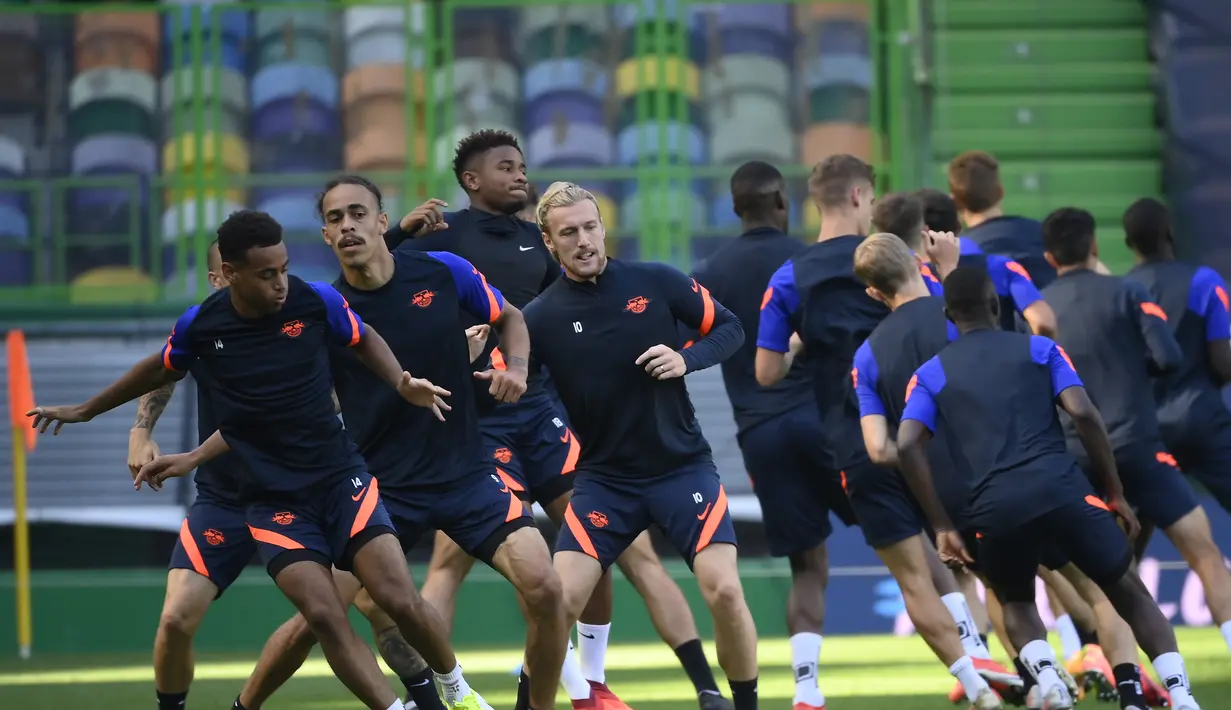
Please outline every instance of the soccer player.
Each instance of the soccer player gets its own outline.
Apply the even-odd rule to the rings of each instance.
[[[720,665],[726,673],[736,710],[754,710],[757,703],[756,629],[744,598],[737,567],[735,539],[727,498],[687,393],[683,375],[720,363],[738,350],[744,337],[738,321],[697,282],[665,265],[621,262],[606,257],[603,221],[595,197],[573,183],[555,183],[545,192],[536,212],[545,242],[563,268],[564,275],[525,309],[532,341],[534,365],[547,367],[582,444],[574,490],[557,543],[555,563],[563,584],[567,613],[575,619],[606,570],[652,523],[657,525],[694,571],[702,595],[713,616]],[[676,322],[699,332],[700,340],[683,349]]]
[[[510,580],[518,594],[527,619],[527,675],[537,680],[527,688],[529,708],[552,708],[568,638],[560,603],[560,586],[547,545],[529,515],[484,452],[473,398],[460,397],[443,423],[394,396],[384,396],[378,381],[348,351],[338,348],[331,353],[334,380],[343,420],[382,486],[382,497],[405,548],[409,549],[423,533],[438,529]],[[478,374],[490,382],[489,391],[498,401],[515,401],[525,389],[529,340],[520,311],[511,305],[465,260],[448,252],[388,251],[382,237],[389,224],[378,187],[363,177],[347,174],[328,183],[318,203],[324,237],[339,259],[343,274],[335,286],[362,320],[388,334],[387,340],[402,366],[452,391],[466,391],[473,378],[465,336],[456,326],[462,318],[483,320],[497,327],[508,350],[506,369]],[[290,620],[287,645],[266,650],[303,659],[314,640],[301,616]],[[280,659],[261,660],[250,686],[261,701],[278,686],[260,677],[262,668],[285,666]],[[435,693],[428,675],[406,680],[408,688],[421,688],[429,703]],[[354,579],[338,583],[347,602],[359,591]],[[425,700],[415,696],[416,705],[426,710]],[[244,708],[260,704],[245,700]]]
[[[1219,389],[1231,380],[1231,323],[1228,316],[1228,290],[1220,274],[1209,268],[1176,260],[1170,217],[1166,205],[1149,198],[1136,201],[1122,216],[1127,244],[1137,258],[1137,264],[1127,276],[1144,284],[1163,311],[1184,355],[1179,371],[1156,381],[1155,390],[1160,428],[1168,451],[1173,454],[1181,470],[1199,479],[1225,510],[1231,511],[1231,416],[1222,400]],[[1223,632],[1231,645],[1231,627],[1224,625]]]
[[[877,200],[873,208],[871,223],[871,228],[879,232],[895,235],[907,244],[918,263],[918,269],[930,294],[936,296],[944,295],[941,280],[950,271],[957,266],[956,260],[950,264],[946,264],[947,268],[941,273],[930,264],[924,249],[924,233],[923,204],[911,193],[898,192],[888,194]]]
[[[1018,318],[1035,334],[1054,338],[1056,325],[1055,315],[1042,297],[1025,268],[1019,263],[999,254],[986,254],[966,236],[960,242],[960,264],[980,266],[988,270],[1001,302],[1001,328],[1008,331],[1020,330]],[[902,224],[887,225],[874,220],[880,230],[903,236],[900,232],[887,226],[909,229],[912,236],[906,237],[908,246],[917,251],[921,248],[923,229],[957,234],[960,229],[956,205],[951,197],[937,190],[921,190],[914,193],[915,200],[920,203],[921,212],[919,216],[922,228],[910,229],[914,225]],[[878,204],[878,210],[885,209],[886,198]],[[912,222],[915,216],[913,210],[908,215]]]
[[[871,461],[861,435],[858,406],[853,391],[852,375],[854,354],[889,311],[885,305],[869,296],[853,271],[855,251],[870,228],[874,194],[872,168],[855,156],[840,154],[825,159],[814,168],[809,180],[809,191],[821,214],[822,228],[817,242],[779,268],[772,277],[760,313],[756,360],[756,380],[765,387],[777,383],[786,373],[785,358],[793,332],[802,340],[827,443],[864,536],[896,579],[913,622],[934,650],[959,645],[956,625],[969,630],[967,642],[981,644],[965,604],[951,616],[939,597],[962,600],[952,573],[941,564],[925,535],[925,521],[900,475]]]
[[[967,151],[957,156],[949,163],[947,172],[949,192],[955,202],[960,220],[967,227],[962,236],[972,242],[983,254],[998,254],[1009,258],[1022,266],[1039,289],[1045,287],[1055,278],[1055,269],[1044,259],[1041,226],[1037,220],[1024,217],[1006,215],[1003,209],[1004,189],[999,176],[999,164],[993,156],[983,151]]]
[[[794,707],[798,710],[825,707],[825,698],[819,686],[817,672],[825,610],[824,596],[828,577],[828,562],[825,542],[833,530],[828,513],[832,511],[849,526],[856,523],[825,448],[817,444],[824,440],[809,378],[802,362],[795,363],[781,383],[769,388],[761,388],[755,380],[755,341],[748,338],[737,352],[721,364],[726,393],[731,403],[744,463],[761,506],[771,555],[788,558],[793,581],[786,602],[786,623],[789,634],[795,682]],[[729,181],[735,213],[741,218],[742,236],[727,243],[692,275],[735,315],[746,330],[756,332],[761,300],[772,273],[784,262],[803,251],[805,246],[788,234],[788,197],[782,173],[766,162],[752,161],[740,166]]]
[[[934,528],[942,557],[953,563],[977,564],[1003,603],[1008,631],[1021,661],[1036,683],[1027,706],[1056,710],[1074,706],[1035,606],[1036,567],[1054,551],[1060,551],[1101,588],[1127,622],[1171,693],[1173,708],[1196,709],[1174,633],[1138,576],[1131,569],[1133,550],[1115,518],[1120,515],[1131,536],[1140,528],[1124,497],[1107,431],[1063,348],[1045,337],[1001,331],[997,326],[999,301],[986,270],[962,266],[945,280],[945,312],[961,336],[921,366],[909,380],[897,443],[903,470]],[[1067,447],[1056,404],[1066,412],[1090,458],[1107,500],[1098,498]],[[964,478],[970,492],[964,512],[965,536],[957,530],[937,494]],[[934,480],[926,451],[934,436],[946,443],[964,469],[938,472],[941,478]]]
[[[516,218],[529,198],[524,159],[517,138],[503,131],[481,130],[460,141],[453,164],[455,176],[470,198],[470,208],[444,214],[440,201],[430,201],[384,235],[391,248],[403,243],[409,249],[452,252],[473,263],[512,304],[521,309],[560,276],[561,268],[544,245],[542,232],[535,224]],[[517,404],[497,404],[480,392],[480,425],[489,455],[508,484],[528,504],[538,502],[559,527],[572,491],[572,474],[583,443],[571,431],[548,378],[532,372],[526,394]],[[656,630],[675,652],[694,686],[702,710],[729,710],[730,702],[721,696],[702,647],[692,613],[678,585],[664,569],[647,535],[639,536],[617,563],[645,600]],[[607,572],[578,622],[577,653],[571,651],[561,679],[571,699],[587,703],[592,696],[613,710],[624,707],[605,685],[605,657],[613,606],[611,578]],[[446,536],[438,534],[422,594],[451,621],[456,593],[474,561]],[[505,356],[494,337],[489,344],[493,369],[504,368]]]
[[[1093,273],[1092,266],[1098,255],[1094,220],[1088,211],[1064,207],[1048,216],[1043,225],[1048,261],[1057,268],[1058,278],[1043,293],[1059,317],[1058,343],[1068,352],[1105,420],[1126,496],[1143,520],[1163,531],[1202,581],[1208,606],[1216,623],[1224,627],[1231,619],[1231,574],[1224,565],[1223,555],[1214,541],[1207,516],[1163,441],[1150,377],[1180,372],[1184,356],[1169,326],[1167,313],[1153,301],[1147,289],[1136,281]],[[1079,450],[1072,426],[1065,427],[1075,451]]]
[[[38,407],[31,411],[35,427],[82,422],[183,377],[191,366],[202,374],[220,430],[192,453],[160,457],[139,471],[135,484],[158,488],[166,477],[183,475],[232,448],[245,465],[236,469],[251,534],[274,582],[305,616],[337,677],[371,710],[401,709],[402,705],[381,674],[372,654],[350,626],[330,573],[330,564],[353,572],[433,668],[451,706],[476,710],[484,703],[466,684],[436,612],[418,597],[380,497],[379,488],[334,411],[327,343],[347,346],[390,387],[412,403],[442,416],[448,392],[403,370],[379,333],[363,324],[333,287],[287,276],[287,255],[280,225],[267,214],[245,210],[232,214],[217,230],[223,274],[229,286],[182,314],[162,351],[142,360],[121,378],[84,404],[64,407]]]
[[[166,593],[154,645],[155,689],[160,710],[182,710],[195,670],[192,645],[196,631],[213,601],[221,596],[257,553],[257,548],[248,529],[237,481],[231,471],[242,464],[234,454],[227,454],[200,467],[195,476],[197,495],[183,524],[171,558]],[[174,393],[176,382],[172,381],[141,397],[129,440],[128,465],[134,478],[145,464],[157,458],[160,449],[152,437],[152,431]],[[197,422],[201,444],[217,429],[209,396],[198,379],[199,393],[197,399]],[[209,247],[207,255],[207,278],[214,291],[224,287],[218,244],[216,240]],[[205,375],[197,369],[194,380]]]

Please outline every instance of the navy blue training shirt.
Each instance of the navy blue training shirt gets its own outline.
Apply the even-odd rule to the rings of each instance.
[[[756,332],[759,326],[760,307],[771,276],[787,260],[803,251],[806,247],[798,240],[773,228],[761,228],[746,232],[737,239],[729,241],[692,275],[708,289],[713,297],[730,309],[746,332]],[[721,365],[725,389],[731,403],[738,432],[743,432],[801,406],[814,406],[811,382],[801,356],[782,381],[770,387],[760,387],[755,378],[756,338],[746,338],[741,348]]]
[[[194,478],[199,497],[236,505],[241,505],[240,476],[237,469],[244,464],[235,452],[231,451],[209,461],[197,468]],[[207,389],[207,373],[199,360],[190,365],[190,372],[197,387],[197,423],[199,443],[203,444],[218,428],[211,397]]]
[[[1140,263],[1128,273],[1128,277],[1145,285],[1152,297],[1164,311],[1183,354],[1183,361],[1177,373],[1155,379],[1155,392],[1160,424],[1169,428],[1210,420],[1210,413],[1224,415],[1226,407],[1222,400],[1217,374],[1209,360],[1207,343],[1231,339],[1231,320],[1228,315],[1229,300],[1225,282],[1217,272],[1209,268],[1178,261]]]
[[[886,419],[890,436],[895,439],[906,401],[907,388],[917,369],[959,336],[956,326],[947,319],[943,298],[925,296],[902,304],[880,323],[856,352],[851,375],[859,407],[859,417],[880,416]],[[968,476],[963,465],[956,464],[951,452],[953,448],[947,440],[952,433],[940,430],[927,445],[927,455],[933,471],[937,471],[936,482],[941,501],[955,524],[961,529],[969,490]]]
[[[491,474],[491,467],[481,439],[475,402],[467,393],[473,378],[463,322],[494,323],[504,306],[503,298],[469,262],[451,253],[400,250],[394,254],[395,271],[391,280],[377,290],[365,291],[352,287],[341,277],[335,285],[357,315],[381,333],[405,371],[454,393],[446,399],[452,408],[441,423],[428,409],[411,405],[368,368],[347,348],[336,344],[331,351],[335,387],[346,426],[385,493],[411,487],[446,485],[478,473]]]
[[[1046,337],[993,330],[979,330],[964,334],[922,365],[908,383],[902,419],[916,420],[933,432],[947,431],[956,456],[972,477],[966,520],[969,529],[984,534],[1008,531],[1093,491],[1068,449],[1055,400],[1066,388],[1083,385],[1063,349]]]
[[[328,344],[352,346],[360,342],[365,325],[333,287],[324,283],[310,283],[289,275],[287,298],[280,312],[253,319],[242,318],[233,308],[229,288],[214,293],[198,306],[190,307],[178,320],[162,352],[164,367],[177,371],[201,368],[219,428],[229,447],[244,461],[241,483],[244,500],[311,495],[314,485],[365,472],[366,464],[335,413]]]
[[[832,238],[812,245],[778,269],[771,278],[761,311],[757,346],[774,352],[787,353],[792,332],[799,333],[804,345],[804,357],[812,376],[815,395],[826,436],[834,448],[837,468],[842,470],[867,460],[859,425],[858,407],[850,377],[855,352],[883,319],[889,315],[889,308],[865,294],[865,285],[853,274],[854,251],[863,240],[863,236],[852,235]]]
[[[1030,273],[1019,263],[1002,255],[963,252],[959,259],[959,266],[976,266],[985,270],[991,279],[1000,303],[1000,325],[1003,330],[1029,332],[1029,328],[1024,317],[1025,310],[1043,298],[1031,279]]]
[[[385,239],[391,250],[398,245],[407,250],[451,252],[463,258],[484,274],[513,306],[522,309],[560,276],[560,268],[543,242],[541,230],[534,224],[509,215],[500,215],[469,208],[443,215],[448,229],[412,238],[396,224],[387,231]],[[498,348],[498,335],[492,331],[480,360],[485,370],[489,356],[495,369],[504,369],[503,355]],[[475,393],[481,409],[485,412],[498,405],[484,387],[475,387]],[[544,383],[543,375],[536,373],[529,378],[527,394],[532,395],[540,391]],[[467,328],[482,321],[472,321],[464,324]]]
[[[1025,269],[1038,289],[1044,288],[1056,278],[1056,271],[1044,258],[1045,249],[1043,244],[1042,225],[1038,220],[1016,216],[1001,216],[987,220],[962,232],[962,237],[972,243],[985,254],[1003,256],[1015,261]]]
[[[549,367],[559,396],[582,447],[576,471],[614,477],[657,477],[686,466],[712,461],[711,450],[696,419],[683,377],[658,381],[635,362],[639,356],[654,345],[679,345],[679,323],[698,332],[702,338],[681,352],[689,372],[713,366],[733,355],[743,342],[743,331],[736,317],[713,298],[705,287],[670,266],[653,263],[628,263],[611,258],[595,283],[560,278],[524,310],[532,341],[531,367]]]
[[[1167,323],[1167,316],[1141,284],[1121,277],[1102,275],[1086,269],[1079,269],[1060,276],[1042,292],[1057,317],[1057,341],[1065,350],[1084,380],[1087,393],[1102,415],[1113,447],[1118,448],[1138,442],[1153,442],[1161,438],[1151,376],[1177,371],[1182,361],[1182,353]],[[1075,431],[1065,422],[1074,450],[1080,450]]]

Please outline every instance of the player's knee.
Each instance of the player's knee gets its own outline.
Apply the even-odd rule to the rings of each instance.
[[[708,607],[715,613],[730,613],[735,611],[746,604],[742,586],[737,576],[733,576],[712,580],[708,580],[701,586],[701,590]]]
[[[543,617],[559,613],[562,608],[564,596],[561,580],[550,564],[545,564],[525,574],[520,592],[530,614],[535,617]]]
[[[380,610],[365,589],[361,590],[355,598],[354,603],[355,607],[367,618],[371,619],[375,615],[379,614]]]
[[[302,601],[300,607],[301,616],[304,622],[304,631],[309,632],[318,639],[333,639],[340,638],[350,626],[345,610],[336,599],[326,595],[320,597]]]
[[[186,637],[192,637],[199,626],[204,614],[192,605],[171,603],[164,606],[160,616],[159,625],[160,631],[165,634]]]

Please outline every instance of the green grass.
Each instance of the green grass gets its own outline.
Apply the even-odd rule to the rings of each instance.
[[[826,638],[822,656],[821,680],[831,708],[845,710],[935,710],[952,707],[944,697],[954,682],[917,637],[864,636]],[[0,708],[16,710],[60,710],[82,708],[93,710],[128,710],[155,707],[148,657],[122,657],[42,656],[24,662],[13,659],[0,660]],[[608,656],[608,685],[636,710],[691,710],[696,707],[692,691],[670,650],[661,645],[613,645]],[[1182,629],[1177,632],[1196,695],[1205,710],[1231,709],[1231,675],[1225,643],[1216,629]],[[319,656],[315,656],[265,707],[269,710],[362,710],[362,706],[350,697]],[[188,703],[189,710],[225,710],[231,703],[255,659],[249,656],[204,656],[198,659],[196,678]],[[458,652],[470,682],[495,707],[502,710],[513,706],[516,681],[510,674],[520,655],[516,649],[489,650],[463,649]],[[759,645],[761,676],[759,696],[763,708],[788,708],[792,702],[793,688],[789,650],[784,638],[762,639]],[[566,698],[560,695],[559,708],[567,708]],[[716,658],[710,644],[707,650],[711,659]],[[1082,706],[1094,708],[1092,699]]]

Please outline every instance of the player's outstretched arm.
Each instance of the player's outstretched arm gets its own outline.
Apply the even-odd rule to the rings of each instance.
[[[183,378],[184,373],[165,368],[163,354],[155,354],[144,358],[112,384],[85,403],[74,405],[50,406],[37,406],[26,414],[32,418],[32,426],[44,433],[52,423],[56,424],[52,434],[57,435],[64,424],[88,422],[97,416],[159,388]]]
[[[228,452],[230,448],[219,431],[215,431],[209,438],[193,451],[179,454],[160,456],[141,467],[134,477],[134,488],[139,491],[143,483],[148,484],[152,490],[160,490],[164,481],[169,478],[184,476],[209,461]]]

